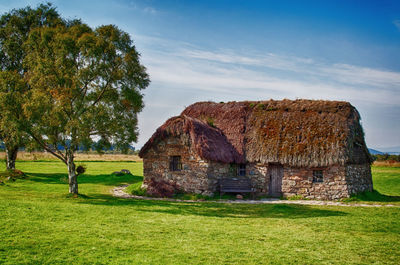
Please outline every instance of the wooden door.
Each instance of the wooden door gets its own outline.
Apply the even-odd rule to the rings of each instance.
[[[282,183],[283,173],[283,169],[282,165],[278,164],[272,164],[268,166],[269,176],[269,195],[275,197],[280,197],[282,194]]]

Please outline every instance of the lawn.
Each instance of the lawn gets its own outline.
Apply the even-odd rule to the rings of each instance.
[[[67,196],[68,186],[66,182],[65,166],[59,162],[21,162],[16,167],[28,173],[28,178],[0,186],[0,263],[11,264],[164,264],[281,264],[285,263],[316,264],[397,264],[400,256],[400,208],[393,207],[381,208],[289,205],[245,205],[212,203],[206,202],[190,203],[118,199],[110,196],[110,190],[117,185],[139,181],[142,174],[142,162],[84,162],[88,168],[87,173],[79,178],[79,190],[84,196],[77,198]],[[375,187],[381,195],[399,196],[400,168],[378,168],[373,168]],[[112,171],[128,168],[134,176],[111,176]],[[5,170],[2,163],[0,170]]]
[[[374,188],[383,194],[393,196],[399,196],[400,194],[400,167],[381,167],[373,166],[372,168],[373,180]]]

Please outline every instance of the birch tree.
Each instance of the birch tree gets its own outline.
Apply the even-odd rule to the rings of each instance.
[[[36,141],[43,148],[65,163],[68,169],[69,183],[69,193],[78,194],[78,176],[80,172],[75,165],[74,156],[79,144],[90,146],[95,138],[102,145],[114,144],[120,147],[124,147],[137,140],[137,114],[144,108],[142,90],[148,86],[150,81],[146,69],[139,61],[139,55],[129,35],[113,25],[100,26],[94,30],[80,21],[54,27],[44,27],[33,29],[24,45],[26,55],[24,65],[28,70],[26,74],[26,79],[30,88],[24,95],[25,101],[23,105],[24,114],[30,122],[24,126],[26,133]]]

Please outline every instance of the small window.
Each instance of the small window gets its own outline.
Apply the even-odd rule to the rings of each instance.
[[[170,159],[170,171],[180,171],[182,168],[181,160],[181,156],[171,156]]]
[[[240,164],[238,168],[238,176],[246,176],[246,165],[244,164]]]
[[[323,182],[323,171],[321,170],[313,170],[313,182],[315,183],[319,183]]]

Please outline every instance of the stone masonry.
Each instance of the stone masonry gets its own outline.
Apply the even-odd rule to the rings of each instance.
[[[150,178],[160,178],[174,182],[183,190],[188,193],[193,193],[207,195],[212,195],[217,189],[217,183],[220,178],[233,177],[237,176],[237,165],[227,164],[212,161],[202,160],[191,147],[190,139],[184,135],[180,137],[169,137],[155,145],[149,150],[143,158],[144,164],[144,187]],[[315,199],[332,200],[349,197],[352,194],[372,190],[372,181],[370,167],[369,163],[361,165],[349,165],[343,166],[337,165],[320,168],[298,168],[283,166],[282,193],[283,197],[289,197],[299,195],[308,199]],[[256,190],[258,195],[268,195],[269,183],[270,181],[269,176],[268,165],[250,163],[246,165],[246,177],[249,177],[252,181],[253,186]],[[170,171],[170,156],[181,156],[182,170],[176,171]],[[323,170],[323,182],[313,183],[313,170]]]

